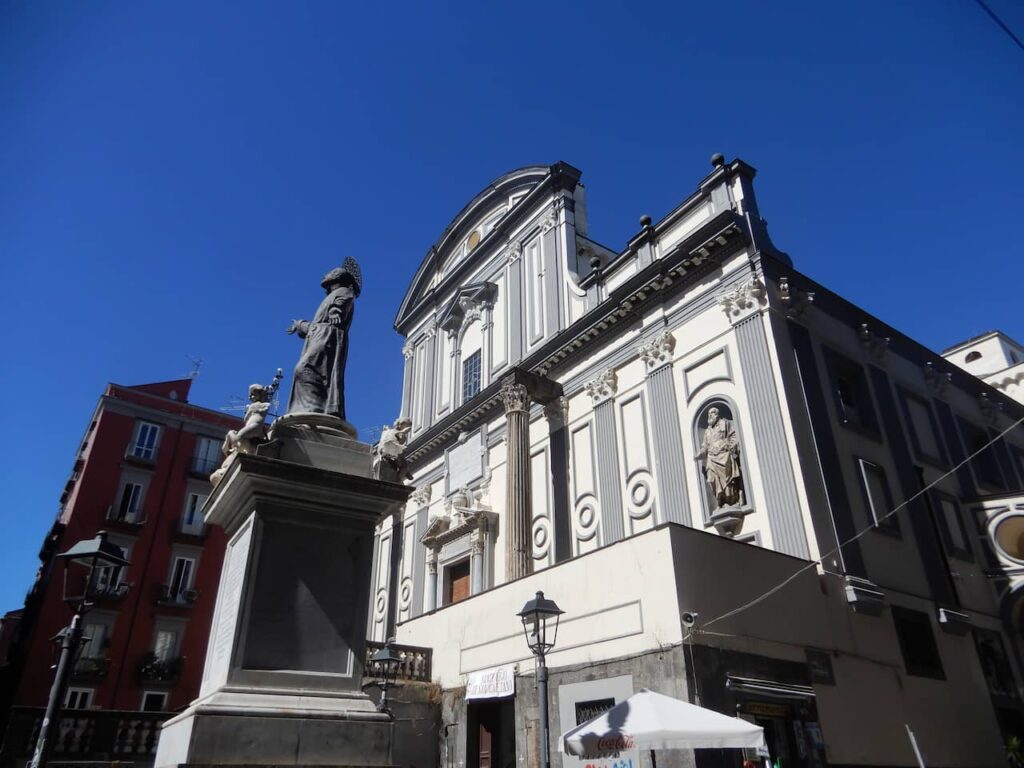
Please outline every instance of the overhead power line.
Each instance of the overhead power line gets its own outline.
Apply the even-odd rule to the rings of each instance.
[[[1024,43],[999,17],[987,4],[984,0],[976,0],[977,3],[994,22],[1011,38],[1022,51],[1024,51]]]
[[[708,627],[720,621],[743,612],[757,605],[781,590],[805,572],[822,564],[824,560],[839,552],[842,548],[855,541],[874,529],[877,525],[902,509],[984,452],[1018,426],[1024,423],[1024,416],[997,435],[975,452],[878,519],[875,524],[869,525],[818,558],[804,565],[788,577],[755,598],[708,621],[703,623],[701,627]]]

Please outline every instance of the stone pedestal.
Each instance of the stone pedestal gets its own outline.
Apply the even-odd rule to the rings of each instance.
[[[200,695],[187,710],[164,724],[155,763],[158,768],[182,765],[317,765],[390,766],[392,724],[361,689],[364,659],[374,525],[404,502],[411,488],[370,478],[370,447],[325,429],[284,426],[254,455],[236,454],[204,509],[207,523],[223,527],[229,536]]]

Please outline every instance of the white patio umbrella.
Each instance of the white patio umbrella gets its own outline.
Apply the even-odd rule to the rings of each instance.
[[[559,751],[586,758],[598,757],[603,753],[638,749],[656,749],[695,748],[755,748],[765,746],[763,728],[738,718],[731,717],[648,690],[643,689],[600,716],[562,734],[559,740]]]

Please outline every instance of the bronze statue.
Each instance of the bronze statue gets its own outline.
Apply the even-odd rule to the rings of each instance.
[[[287,414],[325,414],[345,420],[344,378],[348,347],[348,338],[355,300],[361,292],[361,272],[355,260],[347,256],[342,266],[327,273],[320,283],[327,293],[311,321],[295,320],[287,330],[289,334],[296,334],[305,340],[301,355],[295,369]]]

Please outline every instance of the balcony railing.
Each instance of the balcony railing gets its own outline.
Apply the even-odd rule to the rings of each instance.
[[[198,596],[198,591],[193,589],[186,589],[169,585],[159,585],[157,591],[157,602],[162,605],[181,607],[188,607],[193,605]]]
[[[390,649],[403,659],[397,673],[397,679],[401,680],[431,682],[432,649],[423,647],[399,645],[391,643]],[[385,644],[373,641],[367,641],[366,649],[364,677],[381,677],[384,673],[372,660],[373,654],[382,649]]]
[[[54,735],[51,761],[86,763],[90,762],[151,764],[155,753],[161,725],[173,713],[106,710],[63,710]],[[4,765],[23,764],[32,754],[44,713],[42,708],[14,706],[11,711],[0,761]]]
[[[153,653],[149,653],[139,662],[138,673],[140,680],[148,682],[155,682],[172,683],[177,681],[180,675],[183,662],[182,657],[174,657],[166,659],[159,658]]]
[[[124,512],[113,506],[109,506],[106,515],[106,520],[111,523],[135,527],[141,526],[145,524],[145,519],[141,519],[141,510],[131,510]]]
[[[123,598],[130,588],[130,584],[123,582],[116,582],[118,583],[107,585],[94,585],[89,591],[88,596],[90,600],[98,602],[103,601],[115,601]]]
[[[198,515],[196,520],[190,524],[185,522],[183,518],[178,523],[176,533],[186,536],[201,538],[206,536],[207,532],[205,524]]]
[[[103,679],[106,676],[110,666],[110,659],[103,657],[82,657],[76,661],[72,670],[72,677],[77,681],[95,681]]]

